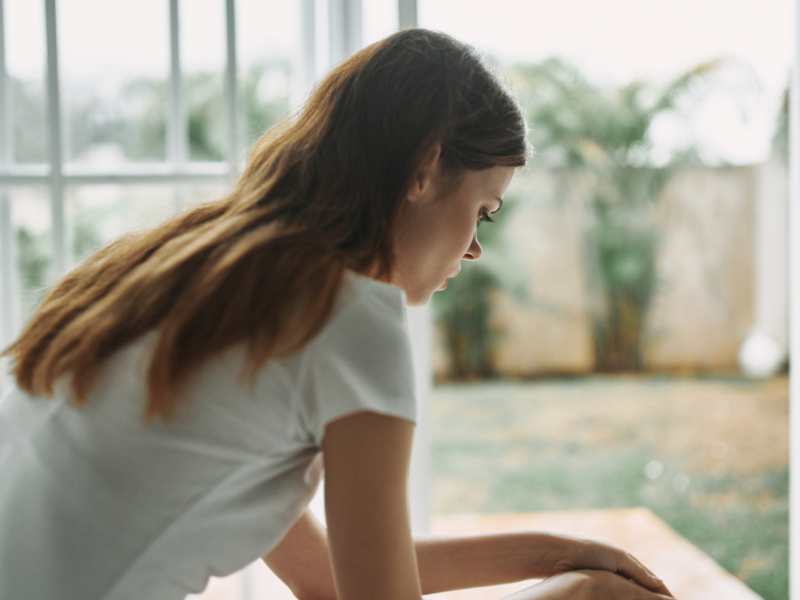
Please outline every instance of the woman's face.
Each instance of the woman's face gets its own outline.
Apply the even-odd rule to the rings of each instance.
[[[500,210],[502,198],[515,171],[513,167],[494,167],[479,171],[468,171],[458,177],[455,183],[438,171],[438,153],[428,170],[423,169],[415,179],[412,189],[401,208],[395,228],[394,247],[395,263],[390,282],[406,292],[408,306],[426,305],[434,292],[446,289],[449,278],[456,276],[460,270],[461,259],[476,260],[483,254],[477,239],[477,222]]]

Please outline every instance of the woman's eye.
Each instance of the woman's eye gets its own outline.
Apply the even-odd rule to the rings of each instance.
[[[477,224],[479,226],[481,222],[492,223],[496,222],[486,213],[482,213],[479,218]]]

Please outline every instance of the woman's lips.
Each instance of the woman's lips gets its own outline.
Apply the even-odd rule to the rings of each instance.
[[[456,272],[447,277],[445,281],[442,285],[437,291],[442,291],[446,289],[448,284],[449,280],[450,279],[457,276],[460,271],[460,267]]]

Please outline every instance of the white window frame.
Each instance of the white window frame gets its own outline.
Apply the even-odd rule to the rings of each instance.
[[[4,347],[14,339],[21,325],[17,322],[13,227],[9,187],[16,185],[43,185],[49,187],[52,224],[51,280],[65,273],[68,255],[65,216],[64,188],[71,185],[164,183],[197,183],[218,181],[221,176],[233,176],[239,168],[237,162],[243,149],[238,135],[240,119],[237,94],[237,74],[235,0],[225,0],[226,66],[224,81],[227,162],[201,162],[188,160],[187,122],[182,97],[181,76],[179,0],[167,0],[169,9],[170,61],[170,94],[167,130],[167,156],[164,162],[126,165],[112,168],[64,164],[62,109],[60,89],[56,0],[45,0],[47,122],[49,148],[48,163],[33,165],[14,164],[11,149],[8,76],[6,63],[4,1],[0,0],[0,291],[0,343]],[[331,65],[361,47],[362,0],[327,0],[329,54]],[[301,48],[300,75],[303,94],[310,90],[317,75],[316,42],[318,35],[316,14],[318,9],[316,0],[301,0]],[[416,0],[397,0],[400,26],[415,26],[417,13]]]
[[[794,60],[790,101],[790,147],[789,158],[790,164],[789,227],[789,247],[790,291],[789,309],[790,327],[789,362],[790,392],[790,507],[789,513],[790,523],[790,551],[789,555],[790,595],[791,600],[800,600],[800,0],[794,0]]]
[[[64,189],[71,185],[160,183],[164,184],[213,182],[223,176],[231,176],[236,172],[241,140],[237,137],[239,117],[237,104],[235,0],[225,0],[226,16],[226,69],[224,83],[226,128],[227,162],[189,162],[187,154],[187,124],[182,101],[179,20],[178,0],[168,0],[170,41],[170,94],[167,130],[167,156],[164,162],[127,165],[109,168],[89,165],[65,165],[63,157],[63,129],[60,87],[56,0],[45,0],[46,64],[46,103],[49,151],[47,165],[21,165],[13,163],[10,151],[11,135],[8,95],[9,91],[5,46],[4,1],[0,0],[0,273],[2,316],[2,343],[4,347],[14,339],[21,325],[17,322],[13,227],[11,220],[11,202],[8,187],[15,185],[43,185],[49,187],[52,227],[51,280],[58,278],[67,268],[67,254]]]

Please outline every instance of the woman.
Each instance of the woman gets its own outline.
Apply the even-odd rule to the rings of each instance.
[[[425,593],[539,577],[548,579],[514,598],[658,599],[670,596],[664,585],[627,553],[602,544],[546,534],[524,533],[456,539],[411,539],[404,489],[415,413],[403,304],[421,305],[458,273],[460,261],[480,258],[475,224],[498,210],[514,169],[526,162],[525,124],[517,105],[469,48],[440,33],[407,29],[365,49],[334,69],[319,85],[300,114],[267,133],[254,148],[240,181],[224,200],[193,208],[153,229],[124,237],[94,254],[50,291],[18,340],[5,353],[13,358],[17,386],[0,406],[0,598],[84,600],[142,598],[172,600],[203,589],[210,575],[227,575],[260,555],[301,599],[418,599]],[[325,456],[327,531],[307,511]]]

